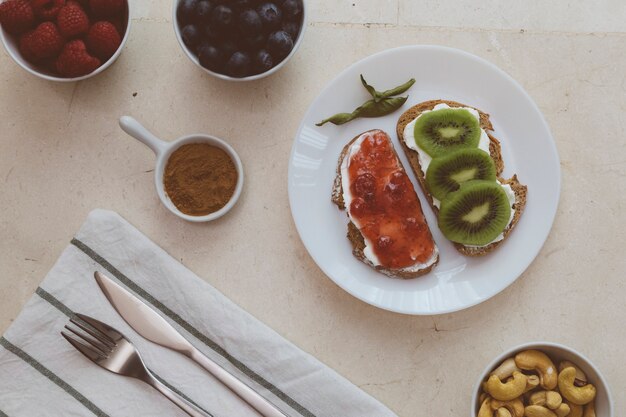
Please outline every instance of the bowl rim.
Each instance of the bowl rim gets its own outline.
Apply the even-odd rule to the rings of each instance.
[[[275,73],[281,68],[295,55],[303,40],[307,25],[307,0],[302,0],[302,25],[291,52],[279,63],[269,70],[262,73],[240,78],[230,76],[212,71],[204,67],[199,63],[199,59],[187,48],[182,39],[181,33],[177,20],[177,7],[181,0],[176,0],[172,2],[172,23],[177,41],[187,57],[197,66],[207,73],[217,78],[228,81],[241,82],[252,81],[267,77]]]
[[[156,191],[162,203],[168,210],[182,219],[192,222],[200,223],[215,220],[223,216],[231,210],[238,200],[242,192],[244,181],[244,174],[242,161],[237,153],[232,146],[222,139],[212,135],[200,133],[196,133],[183,136],[171,142],[167,142],[162,151],[158,154],[156,163],[154,173]],[[165,191],[163,180],[164,173],[167,162],[174,151],[184,145],[193,143],[207,143],[220,148],[228,154],[234,163],[237,173],[237,183],[234,191],[228,202],[223,207],[216,211],[202,216],[196,216],[185,214],[176,207]]]
[[[121,53],[129,37],[132,18],[131,13],[132,9],[130,0],[125,0],[127,8],[127,18],[125,34],[121,41],[120,45],[115,52],[107,61],[103,63],[96,69],[90,73],[82,76],[69,78],[63,77],[59,77],[40,72],[32,68],[26,64],[26,60],[22,57],[18,50],[9,45],[9,39],[15,35],[7,33],[4,28],[0,28],[0,38],[5,49],[14,62],[29,73],[44,80],[66,83],[80,81],[98,75],[114,63]]]
[[[608,401],[608,417],[614,417],[613,398],[608,384],[604,376],[599,369],[587,356],[576,350],[563,344],[557,342],[543,341],[527,342],[513,346],[505,350],[490,361],[480,374],[472,389],[472,394],[470,416],[477,417],[477,405],[480,389],[485,377],[497,366],[505,359],[520,351],[530,349],[541,350],[543,346],[565,351],[581,358],[585,363],[585,365],[592,369],[598,376],[599,381],[606,394]]]

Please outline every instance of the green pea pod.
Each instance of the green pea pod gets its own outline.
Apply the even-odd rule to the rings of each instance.
[[[354,112],[352,113],[339,113],[321,121],[321,122],[317,123],[316,126],[321,126],[329,122],[330,122],[336,125],[341,125],[357,118],[358,117]]]
[[[382,99],[389,97],[394,96],[401,94],[405,92],[415,83],[415,79],[411,78],[410,80],[403,84],[392,89],[384,91],[385,92],[376,92],[378,96]]]
[[[366,90],[370,93],[374,100],[377,102],[379,101],[378,95],[379,93],[375,90],[373,86],[369,85],[364,78],[362,74],[361,73],[360,77],[362,84]]]
[[[403,97],[393,97],[385,98],[378,102],[372,99],[360,106],[351,113],[338,113],[316,124],[317,126],[321,126],[326,123],[330,122],[336,125],[341,125],[359,117],[364,117],[368,118],[384,116],[393,112],[401,107],[405,103],[409,96]]]
[[[394,97],[384,98],[377,102],[374,100],[370,100],[355,110],[352,114],[357,113],[359,117],[380,117],[391,113],[397,110],[405,103],[409,96],[403,97]]]
[[[381,92],[375,90],[373,86],[369,85],[361,73],[360,77],[363,85],[373,98],[375,102],[379,102],[384,99],[389,97],[394,96],[401,94],[405,92],[415,83],[415,79],[411,79],[405,83],[392,89]]]

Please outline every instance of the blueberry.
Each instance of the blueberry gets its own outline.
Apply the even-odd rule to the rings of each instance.
[[[293,41],[296,39],[299,33],[300,29],[300,25],[294,22],[283,22],[282,26],[282,30],[283,30],[289,34]]]
[[[240,78],[248,75],[251,62],[249,55],[246,52],[236,51],[230,58],[226,64],[225,70],[227,75],[234,77]]]
[[[226,58],[227,59],[231,57],[238,49],[237,45],[231,40],[227,40],[222,42],[218,46],[220,50]]]
[[[260,17],[264,27],[269,30],[278,28],[280,25],[282,17],[282,13],[280,9],[273,3],[263,3],[256,9]]]
[[[189,22],[194,18],[196,6],[199,0],[181,0],[177,7],[177,17],[179,25],[184,25]]]
[[[255,54],[253,58],[253,69],[254,73],[258,74],[263,73],[271,69],[274,65],[273,59],[269,52],[263,49]]]
[[[286,19],[294,19],[299,16],[302,11],[302,5],[300,0],[285,0],[282,6],[282,12]]]
[[[224,32],[217,29],[214,26],[210,25],[205,25],[203,33],[204,33],[204,37],[209,40],[214,41],[221,39]]]
[[[250,36],[241,40],[240,44],[244,49],[252,51],[256,51],[265,45],[266,41],[266,37],[262,34]]]
[[[205,24],[209,23],[211,17],[211,13],[213,9],[213,4],[208,0],[202,0],[197,3],[195,10],[195,19],[197,23],[201,24]]]
[[[250,8],[252,8],[254,5],[252,0],[234,0],[233,4],[232,5],[233,7],[239,10],[244,10]]]
[[[254,35],[260,33],[262,28],[262,23],[260,18],[256,11],[251,9],[247,9],[240,13],[238,21],[238,25],[241,32],[245,35]]]
[[[231,24],[233,20],[233,12],[231,8],[227,6],[223,5],[219,5],[213,9],[211,20],[211,25],[217,29],[219,28],[224,29],[228,28]]]
[[[192,49],[195,47],[200,40],[201,36],[200,37],[200,32],[195,25],[190,24],[183,27],[181,32],[181,36],[186,46]]]
[[[280,30],[282,31],[276,31],[269,35],[268,40],[268,49],[271,54],[275,57],[281,59],[287,56],[293,48],[293,41],[287,32]]]
[[[212,45],[208,44],[203,44],[198,47],[198,56],[200,64],[204,67],[212,71],[219,72],[222,67],[224,63],[224,59],[223,55],[218,48]]]

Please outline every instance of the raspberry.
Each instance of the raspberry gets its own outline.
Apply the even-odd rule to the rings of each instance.
[[[9,0],[0,4],[0,22],[6,31],[12,34],[19,34],[32,29],[35,25],[35,19],[34,12],[30,4],[27,0]]]
[[[23,58],[27,61],[32,63],[36,63],[38,58],[34,56],[34,55],[29,48],[26,48],[22,40],[20,38],[19,49],[20,53]]]
[[[56,57],[64,46],[64,41],[55,24],[51,22],[43,22],[36,29],[23,35],[20,40],[20,50],[28,61],[34,62],[50,58]]]
[[[117,15],[110,17],[106,18],[106,22],[107,21],[113,24],[117,31],[121,38],[122,37],[123,37],[125,33],[126,26],[126,22],[122,15]]]
[[[125,0],[89,0],[90,8],[93,13],[98,16],[102,17],[106,17],[114,15],[121,12],[123,9]]]
[[[101,62],[98,58],[92,56],[87,52],[85,44],[82,40],[74,40],[67,43],[56,61],[56,67],[59,73],[66,77],[76,77],[88,74],[92,72],[99,67]]]
[[[73,2],[69,2],[59,10],[57,17],[57,22],[60,33],[66,38],[70,38],[85,34],[89,28],[89,20],[86,14],[78,4]]]
[[[54,20],[56,18],[59,11],[65,4],[65,0],[31,0],[31,4],[36,16],[41,20],[50,21]]]
[[[103,62],[109,59],[118,49],[121,43],[121,38],[114,25],[107,21],[101,21],[93,24],[89,30],[86,39],[86,43],[91,53],[102,60]]]
[[[89,0],[75,0],[75,1],[83,10],[88,11],[89,11],[90,7],[89,4]],[[90,14],[92,13],[87,13]],[[69,0],[71,1],[73,0]]]

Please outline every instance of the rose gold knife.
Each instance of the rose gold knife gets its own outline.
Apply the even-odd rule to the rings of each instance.
[[[161,316],[145,303],[115,282],[103,274],[95,271],[94,276],[101,289],[111,304],[124,320],[139,334],[145,338],[161,346],[177,351],[193,360],[205,369],[262,415],[266,417],[288,417],[284,413],[262,396],[236,377],[231,374],[198,350]]]

